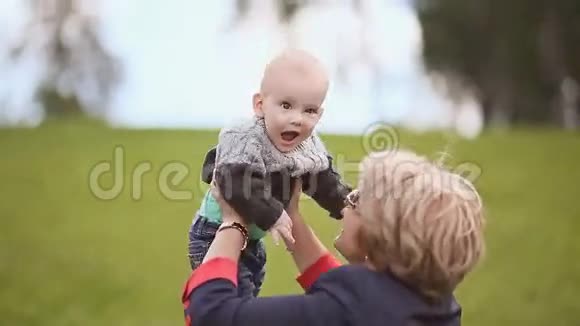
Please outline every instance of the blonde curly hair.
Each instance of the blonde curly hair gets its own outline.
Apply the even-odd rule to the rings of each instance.
[[[420,156],[408,151],[399,150],[370,154],[361,164],[361,172],[359,176],[359,199],[357,209],[363,221],[362,244],[367,252],[368,258],[375,267],[390,272],[404,282],[420,291],[429,298],[436,298],[453,291],[467,273],[471,271],[483,255],[485,250],[483,233],[484,225],[484,218],[481,198],[471,182]]]

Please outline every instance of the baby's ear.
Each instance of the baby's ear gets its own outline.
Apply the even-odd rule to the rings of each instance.
[[[264,117],[263,104],[263,98],[261,94],[259,93],[257,93],[253,95],[253,108],[254,112],[258,117],[262,118]]]

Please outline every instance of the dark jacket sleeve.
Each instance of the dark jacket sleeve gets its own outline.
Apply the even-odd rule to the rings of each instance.
[[[226,202],[248,223],[253,223],[265,232],[272,227],[283,212],[283,204],[270,195],[270,188],[266,183],[266,179],[263,173],[249,164],[235,163],[222,164],[216,171],[216,176],[221,194]],[[212,182],[213,172],[216,165],[216,148],[212,148],[206,155],[202,170],[202,180],[208,184]]]
[[[263,173],[254,168],[250,164],[233,163],[231,164],[222,164],[216,171],[217,183],[220,189],[220,193],[226,202],[248,223],[253,223],[264,231],[269,230],[276,222],[281,215],[284,208],[281,202],[271,196],[271,190]]]
[[[272,325],[291,326],[302,325],[306,326],[347,325],[349,313],[356,309],[352,294],[348,292],[342,284],[344,280],[324,276],[304,295],[283,296],[259,298],[239,298],[235,284],[224,278],[209,280],[193,290],[187,299],[188,303],[185,310],[186,318],[192,325],[233,326],[253,326],[258,325],[267,326]]]
[[[329,168],[317,174],[312,174],[306,175],[303,179],[303,186],[304,192],[312,198],[324,209],[329,212],[330,216],[336,219],[342,219],[342,214],[341,212],[344,207],[344,201],[349,192],[352,190],[352,187],[345,183],[339,174],[334,168],[333,163],[333,159],[329,155]]]
[[[217,149],[218,148],[214,147],[207,152],[202,166],[201,177],[202,181],[208,184],[209,185],[212,181],[213,173],[214,167],[215,169],[216,159]]]

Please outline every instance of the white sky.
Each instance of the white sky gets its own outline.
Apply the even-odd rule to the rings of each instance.
[[[412,123],[419,127],[441,126],[448,123],[449,109],[431,89],[420,68],[420,26],[412,10],[401,0],[384,1],[367,0],[368,10],[363,24],[342,6],[305,8],[290,29],[277,25],[271,11],[264,5],[254,7],[250,15],[256,19],[244,22],[235,32],[227,34],[223,32],[233,14],[232,0],[206,1],[202,7],[189,0],[80,0],[80,11],[97,18],[101,39],[112,54],[120,58],[123,64],[124,79],[107,110],[107,118],[113,125],[130,127],[201,128],[217,128],[228,122],[251,114],[251,95],[258,85],[261,70],[268,59],[283,47],[288,36],[298,44],[318,54],[328,64],[334,77],[337,73],[336,66],[346,67],[349,83],[343,83],[336,77],[333,81],[333,90],[327,98],[327,112],[319,130],[337,133],[359,133],[378,118],[403,123],[413,116]],[[42,50],[33,47],[26,52],[26,58],[17,65],[7,62],[7,48],[25,33],[24,24],[28,18],[22,0],[1,0],[0,5],[0,124],[13,124],[19,121],[38,122],[42,117],[41,110],[34,102],[34,91],[44,76]],[[363,65],[354,63],[364,40],[370,51],[384,69],[382,84],[373,83],[378,77]],[[254,3],[271,4],[271,0],[254,0]],[[378,97],[376,90],[381,84],[384,90]],[[35,35],[37,44],[41,44],[42,35]],[[362,37],[352,31],[360,31],[367,37]]]

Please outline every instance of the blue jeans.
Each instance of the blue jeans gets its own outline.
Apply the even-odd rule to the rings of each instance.
[[[242,253],[240,257],[238,269],[238,295],[241,297],[252,296],[257,297],[261,289],[265,275],[266,253],[265,247],[262,240],[250,240],[247,247]],[[196,269],[202,262],[217,231],[219,225],[206,219],[202,216],[197,214],[189,230],[189,245],[188,247],[190,264],[192,269]]]

